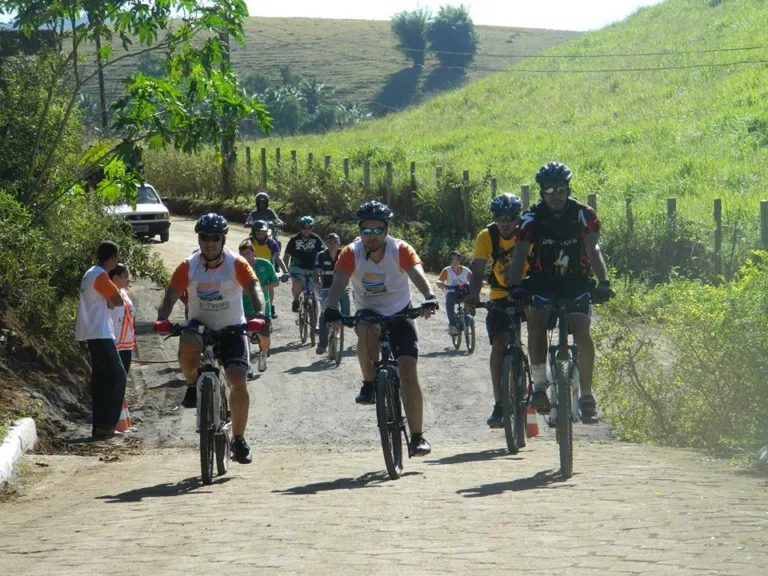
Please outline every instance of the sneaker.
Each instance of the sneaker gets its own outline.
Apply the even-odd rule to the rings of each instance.
[[[273,319],[277,319],[278,317],[278,315],[274,307],[274,305],[272,305],[271,312],[271,318]]]
[[[355,401],[357,404],[366,405],[375,404],[375,386],[374,382],[367,382],[363,381],[359,394],[356,396]]]
[[[299,301],[293,301],[292,304],[292,308],[291,308],[293,313],[298,313],[299,311]]]
[[[596,402],[593,395],[589,394],[580,398],[579,403],[581,414],[582,423],[587,424],[592,424],[597,423],[598,420],[597,415]]]
[[[501,403],[496,403],[498,404],[494,404],[491,415],[487,418],[487,424],[490,428],[495,429],[503,428],[503,407]]]
[[[249,366],[247,375],[247,379],[253,379],[255,376],[255,374],[252,367]]]
[[[250,464],[252,461],[252,457],[249,445],[247,443],[243,437],[235,437],[232,446],[232,456],[239,464]]]
[[[538,414],[549,414],[551,411],[551,407],[549,399],[546,390],[540,389],[542,390],[534,390],[531,400],[531,404]]]
[[[267,367],[267,354],[263,352],[260,352],[258,358],[258,372],[262,372],[266,371]]]
[[[327,350],[327,346],[322,346],[318,345],[316,349],[316,354],[320,355],[325,354]]]
[[[458,335],[459,333],[458,327],[454,325],[449,325],[448,330],[449,334],[453,336]]]
[[[187,391],[186,389],[185,395],[181,403],[183,407],[188,408],[196,408],[197,398],[197,391],[195,385],[190,385],[192,386],[187,386]]]
[[[422,457],[431,453],[431,447],[427,440],[423,436],[422,434],[413,434],[410,441],[409,450],[412,457]]]

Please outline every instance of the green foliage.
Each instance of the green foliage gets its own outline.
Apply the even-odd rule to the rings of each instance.
[[[426,36],[429,42],[430,49],[443,67],[465,67],[473,61],[477,52],[478,38],[474,24],[469,14],[469,9],[462,4],[458,6],[442,5],[436,16],[430,21]]]
[[[414,66],[423,66],[425,62],[425,53],[427,46],[427,33],[431,19],[431,12],[425,8],[418,8],[412,11],[402,11],[394,15],[391,20],[391,30],[398,40],[397,48],[408,59],[412,60]]]
[[[754,255],[733,280],[714,287],[695,281],[679,279],[653,289],[629,282],[619,288],[619,297],[600,309],[600,319],[596,324],[598,351],[597,384],[604,408],[612,425],[624,438],[637,441],[651,441],[716,450],[749,449],[763,445],[768,437],[768,399],[764,384],[768,361],[768,324],[764,321],[768,310],[768,253],[762,252]]]

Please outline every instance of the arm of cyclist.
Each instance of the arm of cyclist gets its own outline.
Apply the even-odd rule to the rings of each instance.
[[[169,286],[166,291],[163,300],[158,309],[157,316],[158,320],[167,320],[172,312],[174,306],[180,297],[180,292],[175,288]]]
[[[518,239],[515,245],[510,266],[509,267],[506,272],[506,276],[507,284],[511,289],[521,285],[522,281],[522,276],[527,257],[530,250],[530,243],[522,240]]]
[[[584,246],[585,252],[592,268],[598,280],[597,294],[594,300],[598,303],[604,302],[616,295],[612,289],[610,280],[608,278],[608,271],[599,243],[599,234],[596,232],[592,232],[585,237]]]
[[[487,259],[474,258],[471,263],[470,266],[471,275],[469,288],[470,292],[469,296],[465,300],[465,305],[469,308],[474,308],[477,303],[479,303],[485,270],[487,263]]]
[[[327,300],[326,309],[323,320],[334,325],[336,327],[341,327],[341,315],[339,311],[339,303],[342,297],[345,293],[351,277],[341,270],[336,270],[333,276],[333,280],[329,295]]]
[[[439,307],[437,301],[425,272],[421,263],[417,263],[408,268],[407,273],[411,281],[422,294],[426,300],[422,306],[421,311],[422,318],[428,318],[434,314]]]
[[[284,274],[288,274],[288,269],[285,263],[282,258],[279,254],[275,254],[275,262],[277,266],[278,271]]]

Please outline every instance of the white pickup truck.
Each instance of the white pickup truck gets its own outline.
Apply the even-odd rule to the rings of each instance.
[[[147,182],[138,187],[136,199],[136,207],[132,208],[129,204],[121,204],[110,207],[109,211],[115,215],[124,217],[131,226],[134,234],[138,237],[151,238],[158,235],[161,242],[169,241],[170,217],[169,211],[155,189]]]

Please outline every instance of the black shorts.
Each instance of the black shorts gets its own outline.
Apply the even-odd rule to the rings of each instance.
[[[486,325],[490,343],[492,344],[495,337],[499,334],[508,333],[509,329],[510,321],[509,317],[503,309],[497,308],[493,308],[488,311],[486,318]],[[492,300],[493,303],[505,303],[511,306],[511,302],[506,297],[500,299]],[[524,313],[520,312],[518,315],[522,321],[526,320],[525,319]]]
[[[241,335],[231,334],[219,339],[214,349],[217,358],[221,364],[226,369],[237,366],[246,369],[249,369],[247,335]],[[194,326],[202,324],[194,320],[190,320],[187,326]],[[202,343],[202,339],[197,337],[198,340]]]
[[[588,277],[571,275],[559,276],[544,274],[532,274],[523,281],[523,285],[528,295],[536,295],[551,299],[562,298],[574,298],[593,290],[595,286],[594,281]],[[591,304],[589,300],[574,306],[568,313],[591,316]]]
[[[418,338],[418,331],[414,320],[402,318],[394,321],[389,324],[389,341],[392,352],[395,359],[404,356],[418,358],[419,347]],[[373,310],[359,310],[355,315],[376,314]],[[411,309],[410,305],[405,309]]]

